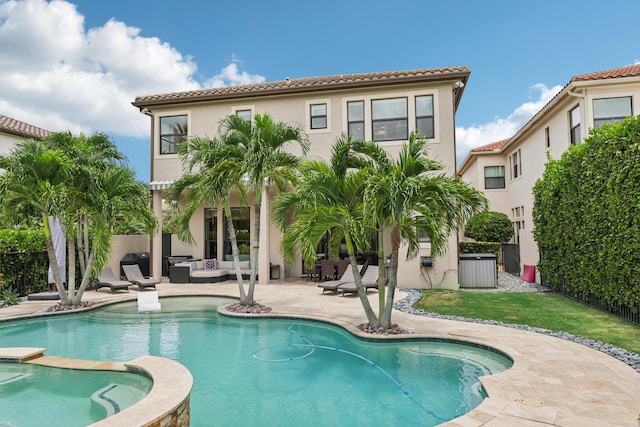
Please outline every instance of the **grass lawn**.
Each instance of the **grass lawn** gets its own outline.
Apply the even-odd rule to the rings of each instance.
[[[579,303],[558,294],[550,293],[524,293],[457,291],[438,289],[423,291],[424,298],[415,304],[415,308],[435,313],[525,325],[556,331],[562,331],[611,344],[640,355],[640,326],[606,313]]]

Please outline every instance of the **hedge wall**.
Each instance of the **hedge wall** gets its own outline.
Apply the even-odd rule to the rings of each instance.
[[[6,287],[10,288],[24,296],[30,293],[48,290],[48,259],[46,251],[45,240],[43,231],[23,230],[6,230],[0,230],[0,271],[3,275],[3,280]]]
[[[557,160],[550,160],[542,177],[533,188],[534,199],[533,220],[535,226],[534,235],[542,256],[538,267],[552,288],[558,289],[563,281],[575,295],[592,296],[609,305],[622,304],[636,309],[640,308],[640,117],[633,117],[619,123],[592,130],[583,143],[572,147]]]

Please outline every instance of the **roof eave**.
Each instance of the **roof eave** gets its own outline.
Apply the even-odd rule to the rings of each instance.
[[[262,97],[280,95],[287,95],[299,93],[308,93],[385,86],[391,83],[397,85],[441,81],[461,81],[465,85],[456,91],[455,106],[456,110],[459,104],[470,73],[469,71],[458,71],[439,74],[429,75],[393,77],[388,79],[382,79],[341,82],[323,85],[319,84],[315,86],[283,86],[252,92],[233,92],[220,94],[194,95],[190,96],[185,92],[185,96],[165,99],[151,100],[133,100],[132,105],[140,109],[156,106],[229,100],[233,99]]]

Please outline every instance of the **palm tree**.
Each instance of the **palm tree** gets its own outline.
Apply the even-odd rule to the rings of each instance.
[[[241,271],[239,265],[239,254],[234,224],[232,218],[230,198],[233,191],[237,194],[242,204],[246,202],[246,188],[242,181],[245,152],[242,147],[224,143],[218,138],[211,139],[194,137],[187,140],[180,145],[178,152],[182,162],[188,172],[172,183],[166,191],[165,196],[171,200],[183,202],[181,209],[174,218],[175,229],[179,239],[189,243],[195,242],[190,230],[190,221],[195,212],[204,204],[215,207],[220,201],[225,214],[239,288],[241,304],[248,305],[253,304],[245,292]]]
[[[439,256],[446,250],[448,237],[465,218],[486,205],[486,200],[482,194],[455,178],[436,173],[443,169],[442,165],[427,158],[424,140],[414,133],[403,147],[398,158],[394,160],[374,142],[353,141],[348,137],[339,139],[333,147],[331,165],[319,161],[305,163],[301,170],[302,176],[298,187],[276,199],[274,216],[281,229],[285,230],[281,248],[288,262],[292,262],[295,249],[299,249],[305,262],[310,266],[315,260],[315,250],[322,236],[327,232],[331,235],[330,250],[335,254],[341,239],[346,241],[360,299],[371,327],[389,329],[392,325],[391,312],[397,281],[399,249],[403,242],[408,247],[407,258],[415,257],[419,247],[419,231],[425,232],[431,237],[432,256]],[[373,313],[358,273],[355,258],[355,250],[367,250],[370,239],[376,233],[379,239],[379,264],[384,266],[384,237],[388,235],[391,240],[391,261],[389,269],[389,290],[385,293],[384,277],[379,277],[379,315]],[[291,211],[294,216],[293,224],[286,224]]]
[[[4,173],[0,177],[0,202],[4,215],[15,221],[20,221],[20,217],[26,212],[38,212],[40,219],[40,225],[44,231],[47,252],[54,280],[62,285],[59,290],[61,301],[66,302],[67,298],[66,290],[62,284],[61,276],[56,257],[51,230],[48,219],[51,215],[60,211],[68,199],[68,184],[70,180],[70,161],[62,151],[56,148],[51,148],[39,141],[33,140],[25,140],[20,142],[6,155],[0,156],[0,168],[4,169]]]
[[[299,144],[303,154],[307,153],[309,146],[308,138],[299,127],[275,121],[267,114],[262,115],[257,114],[251,123],[235,115],[228,116],[220,123],[220,134],[225,144],[244,148],[245,155],[243,165],[243,179],[254,194],[255,218],[251,258],[251,270],[249,288],[247,294],[247,303],[252,304],[257,273],[257,262],[259,255],[260,225],[260,208],[267,186],[273,186],[279,191],[284,191],[289,188],[296,178],[296,169],[300,162],[300,158],[284,150],[289,142],[295,142]]]
[[[3,207],[8,212],[11,206],[19,207],[15,212],[23,212],[25,207],[37,208],[41,214],[50,264],[63,305],[78,305],[85,290],[94,274],[103,268],[110,252],[111,235],[116,218],[124,214],[143,222],[147,232],[152,233],[156,226],[156,220],[149,206],[150,196],[145,184],[135,181],[134,172],[119,163],[125,159],[105,134],[95,134],[87,139],[83,134],[76,138],[68,132],[52,133],[42,141],[26,141],[20,144],[7,156],[0,157],[0,165],[8,172],[0,178]],[[49,215],[58,217],[67,233],[66,237],[69,256],[67,287],[62,281],[56,258],[48,219]],[[76,247],[74,234],[77,238],[82,270],[82,280],[77,293],[75,282],[75,259]]]
[[[375,167],[369,170],[372,175],[367,181],[363,199],[366,211],[374,213],[380,237],[389,230],[391,247],[388,283],[389,288],[384,302],[384,292],[380,292],[380,311],[379,320],[371,326],[388,329],[392,326],[391,317],[393,301],[397,284],[399,249],[402,242],[407,246],[406,259],[413,259],[418,253],[420,232],[424,232],[430,239],[432,257],[437,257],[446,252],[448,237],[454,232],[474,213],[486,209],[487,201],[483,194],[455,177],[450,177],[441,172],[444,168],[442,164],[428,158],[426,147],[427,141],[414,132],[403,146],[397,159],[391,159],[386,151],[373,142],[358,141],[354,143],[354,151],[367,156]],[[379,289],[384,290],[384,284],[380,283]]]
[[[220,201],[225,212],[240,295],[240,305],[253,305],[259,247],[260,229],[260,217],[259,210],[266,187],[272,185],[281,190],[286,189],[295,177],[295,169],[299,162],[299,158],[285,151],[286,144],[295,141],[300,145],[304,154],[308,149],[308,140],[300,128],[280,122],[275,122],[268,114],[254,116],[253,122],[249,122],[235,115],[226,116],[219,124],[219,137],[214,139],[198,138],[191,138],[180,146],[179,155],[188,172],[171,185],[165,194],[175,201],[183,197],[184,203],[183,209],[175,219],[179,238],[188,242],[194,241],[189,229],[190,219],[199,207],[204,203],[214,206]],[[237,193],[241,204],[246,205],[249,197],[253,193],[256,210],[251,259],[251,269],[249,288],[245,291],[239,264],[239,253],[229,200],[232,192]]]
[[[274,221],[284,233],[281,245],[281,250],[287,263],[293,263],[295,251],[299,250],[306,267],[312,268],[316,260],[316,249],[319,242],[325,235],[329,235],[329,254],[336,258],[341,241],[345,242],[358,291],[358,295],[370,323],[376,323],[376,316],[371,307],[363,287],[357,264],[356,252],[369,250],[371,235],[375,233],[375,224],[371,222],[370,215],[365,214],[363,199],[364,190],[370,175],[365,162],[352,151],[352,141],[349,137],[339,139],[333,147],[330,165],[320,160],[308,160],[301,165],[298,185],[290,191],[279,195],[274,203]],[[289,217],[293,217],[293,221],[289,224]]]

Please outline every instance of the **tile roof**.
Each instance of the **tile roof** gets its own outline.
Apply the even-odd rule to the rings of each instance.
[[[2,115],[0,115],[0,132],[12,134],[20,137],[38,139],[42,139],[50,133],[49,131],[24,122]]]
[[[640,64],[635,64],[627,66],[614,69],[596,72],[572,77],[571,82],[594,80],[609,79],[629,77],[635,77],[640,76]]]
[[[191,102],[237,98],[251,96],[260,96],[329,90],[377,86],[389,84],[396,84],[458,79],[465,83],[470,73],[467,66],[452,67],[352,74],[345,74],[293,79],[289,78],[278,81],[197,90],[136,97],[133,105],[140,108],[147,106]]]
[[[477,147],[474,148],[469,151],[473,152],[490,152],[499,150],[503,147],[509,142],[511,138],[507,138],[502,140],[485,145]]]

